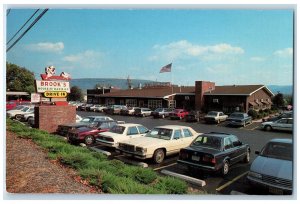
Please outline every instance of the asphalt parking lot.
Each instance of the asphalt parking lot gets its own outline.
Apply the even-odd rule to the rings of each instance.
[[[189,172],[186,168],[176,163],[178,155],[167,157],[163,163],[159,164],[155,164],[150,160],[144,160],[146,161],[126,157],[104,147],[99,146],[96,148],[106,151],[111,152],[111,157],[131,164],[138,165],[145,162],[148,167],[153,169],[159,173],[163,170],[166,170],[198,179],[205,181],[206,185],[203,187],[192,186],[195,188],[200,188],[210,194],[222,194],[227,195],[235,193],[236,194],[265,195],[269,193],[251,187],[247,182],[246,175],[250,168],[251,162],[255,159],[256,155],[254,153],[255,150],[260,150],[271,138],[292,138],[294,134],[287,132],[267,132],[259,129],[260,123],[255,122],[245,127],[233,127],[227,126],[226,122],[218,124],[205,124],[204,122],[188,123],[180,120],[160,119],[154,119],[151,117],[144,117],[146,118],[128,116],[114,115],[110,116],[116,120],[123,121],[130,123],[138,123],[143,125],[150,129],[156,126],[169,124],[190,126],[198,132],[204,133],[205,132],[222,132],[234,134],[242,141],[249,144],[251,149],[250,160],[249,164],[240,163],[232,166],[228,175],[224,178],[217,174],[199,172],[193,173]],[[99,113],[78,111],[77,114],[81,116],[104,115],[103,113]]]

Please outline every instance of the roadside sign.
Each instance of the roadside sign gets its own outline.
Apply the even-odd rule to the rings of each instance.
[[[36,89],[38,93],[51,92],[65,92],[70,93],[70,87],[69,82],[63,81],[47,81],[43,80],[43,81],[38,80],[34,80],[36,81]]]
[[[57,98],[63,98],[67,97],[67,92],[63,91],[58,91],[60,92],[54,91],[46,91],[45,93],[44,91],[44,96],[50,98],[54,97]]]
[[[31,103],[39,103],[40,101],[40,94],[36,93],[31,93]]]

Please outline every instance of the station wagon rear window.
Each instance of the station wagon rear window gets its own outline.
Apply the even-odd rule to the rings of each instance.
[[[206,135],[202,136],[199,136],[194,140],[192,144],[193,146],[197,146],[202,147],[215,149],[220,150],[221,148],[221,138],[217,137],[209,136],[205,136]]]

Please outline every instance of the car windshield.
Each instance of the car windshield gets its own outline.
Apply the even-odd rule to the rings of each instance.
[[[162,108],[158,108],[154,111],[157,112],[162,112],[164,110]]]
[[[20,110],[24,108],[24,106],[22,105],[18,105],[20,106],[16,106],[13,110]]]
[[[270,142],[264,148],[260,155],[266,157],[274,158],[279,159],[288,160],[292,160],[293,154],[293,149],[292,144],[288,143]]]
[[[243,118],[243,114],[241,113],[233,113],[229,116],[231,117],[236,118]]]
[[[25,108],[21,109],[21,111],[25,112],[26,111],[30,108],[28,107],[23,107]]]
[[[155,128],[150,131],[150,132],[146,134],[146,137],[150,137],[162,139],[166,140],[170,140],[171,139],[173,130],[172,129],[162,128]]]
[[[123,133],[125,129],[125,127],[116,125],[117,126],[113,126],[110,130],[109,132],[115,133],[118,134],[123,134]]]
[[[91,129],[91,127],[81,127],[77,128],[79,132],[90,131]],[[75,127],[75,129],[76,129],[76,128]]]
[[[208,112],[207,116],[208,115],[213,116],[217,116],[217,112],[214,111]]]
[[[200,146],[202,147],[215,149],[220,150],[221,148],[221,138],[212,136],[202,135],[200,136],[199,136],[192,142],[192,146]]]

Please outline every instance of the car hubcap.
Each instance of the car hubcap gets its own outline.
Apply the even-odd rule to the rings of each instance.
[[[91,137],[87,137],[86,140],[86,144],[92,144],[93,140],[93,138]]]
[[[163,162],[162,161],[164,157],[163,154],[163,152],[159,152],[156,157],[156,159],[157,163]]]
[[[228,165],[227,161],[224,165],[224,174],[225,176],[228,172]]]

